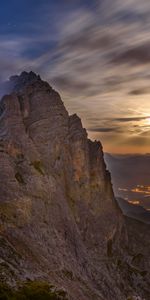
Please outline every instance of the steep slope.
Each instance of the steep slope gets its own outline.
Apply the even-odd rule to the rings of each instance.
[[[109,175],[105,167],[102,150],[100,143],[88,141],[86,130],[82,126],[80,119],[75,115],[69,116],[58,93],[53,90],[49,85],[33,73],[23,72],[19,77],[15,76],[11,78],[13,93],[3,98],[1,102],[0,135],[1,139],[0,166],[1,197],[0,201],[1,211],[1,237],[6,248],[3,254],[6,261],[12,255],[13,265],[11,259],[7,261],[8,269],[3,268],[1,276],[7,276],[6,272],[14,272],[13,276],[8,275],[10,280],[25,278],[45,277],[68,286],[67,281],[71,278],[80,278],[89,281],[88,285],[92,285],[92,265],[88,270],[89,258],[87,252],[87,247],[92,251],[106,251],[105,245],[107,237],[110,233],[109,222],[111,229],[115,224],[115,210],[112,202],[113,194]],[[76,289],[75,296],[84,296],[73,280]],[[74,293],[74,288],[70,286],[71,293]],[[113,219],[108,220],[109,213]],[[14,257],[13,250],[16,253]]]
[[[1,280],[14,284],[18,281],[40,279],[49,281],[59,287],[67,290],[70,299],[95,300],[100,299],[115,300],[126,299],[130,290],[134,293],[134,286],[130,288],[130,283],[122,278],[117,268],[115,255],[121,255],[121,260],[126,250],[119,251],[120,243],[128,234],[125,226],[123,217],[114,199],[109,173],[104,163],[102,147],[99,142],[93,142],[88,139],[86,131],[82,126],[81,121],[77,115],[69,116],[58,93],[51,88],[48,83],[44,82],[36,74],[23,72],[20,76],[12,76],[11,85],[12,93],[3,97],[0,103],[0,229],[0,251],[1,261],[0,276]],[[124,246],[128,243],[127,238],[124,239]]]
[[[120,282],[124,291],[124,295],[128,295],[127,299],[139,299],[146,300],[150,299],[150,255],[149,257],[150,249],[149,234],[150,228],[150,224],[143,222],[142,218],[136,218],[132,210],[132,217],[124,216],[122,221],[120,222],[121,226],[117,229],[115,234],[113,238],[113,258],[116,258],[116,269],[113,265],[114,270],[113,275],[115,274],[120,277]]]

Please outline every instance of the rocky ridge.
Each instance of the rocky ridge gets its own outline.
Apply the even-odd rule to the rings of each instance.
[[[59,95],[48,83],[41,80],[40,76],[33,73],[24,72],[19,76],[10,77],[12,94],[4,96],[0,103],[0,236],[0,279],[14,285],[19,281],[38,279],[48,281],[67,291],[69,299],[96,300],[125,300],[129,296],[139,295],[147,300],[149,296],[148,283],[148,273],[146,267],[148,249],[141,258],[142,274],[138,267],[133,270],[131,262],[137,252],[135,239],[129,246],[129,239],[132,240],[130,221],[123,216],[114,198],[110,177],[104,162],[101,142],[93,142],[88,139],[86,131],[82,126],[80,118],[76,115],[69,116]],[[142,228],[144,234],[145,228]]]

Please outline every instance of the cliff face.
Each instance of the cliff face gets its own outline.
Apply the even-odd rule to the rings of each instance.
[[[109,262],[112,251],[112,241],[115,237],[116,227],[121,236],[123,218],[115,203],[109,174],[104,163],[102,147],[99,142],[93,142],[88,139],[86,131],[82,126],[81,121],[77,115],[69,116],[58,93],[51,88],[48,83],[44,82],[36,74],[23,72],[20,76],[12,76],[11,81],[12,94],[4,97],[0,103],[0,241],[0,253],[1,257],[0,280],[6,280],[12,284],[18,281],[38,278],[47,280],[66,289],[71,300],[78,298],[83,300],[100,299],[126,299],[122,285],[123,279],[116,278],[115,264]]]

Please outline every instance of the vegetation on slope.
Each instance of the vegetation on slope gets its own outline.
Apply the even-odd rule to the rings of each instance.
[[[18,290],[13,289],[7,285],[2,283],[0,283],[0,300],[67,300],[66,293],[62,290],[57,290],[52,286],[47,283],[43,282],[34,281],[32,282],[27,282],[25,283],[17,289]]]

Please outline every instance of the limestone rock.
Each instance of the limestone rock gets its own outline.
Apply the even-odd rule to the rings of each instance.
[[[19,76],[13,76],[10,81],[12,93],[2,98],[0,105],[0,239],[0,279],[14,284],[18,281],[29,279],[43,279],[51,282],[60,288],[64,288],[68,291],[69,299],[96,300],[126,300],[130,290],[134,293],[134,283],[131,288],[129,281],[121,277],[116,265],[116,258],[112,256],[115,251],[121,255],[121,260],[126,255],[125,250],[118,251],[119,244],[125,235],[128,237],[127,226],[114,198],[110,175],[104,162],[101,142],[93,142],[88,139],[86,131],[82,126],[80,118],[76,115],[69,116],[58,93],[52,89],[47,82],[42,81],[40,77],[32,72],[24,72]],[[129,243],[127,237],[125,244]]]

